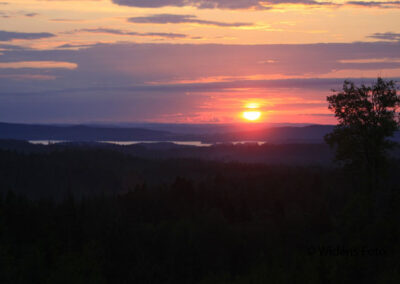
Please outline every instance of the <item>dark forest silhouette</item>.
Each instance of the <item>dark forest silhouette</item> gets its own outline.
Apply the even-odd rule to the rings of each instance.
[[[138,157],[134,153],[117,148],[75,144],[68,146],[34,146],[22,142],[8,141],[0,152],[0,283],[213,283],[400,283],[400,241],[400,187],[398,180],[400,161],[395,156],[387,155],[384,175],[372,193],[366,190],[370,182],[358,167],[340,167],[328,165],[285,165],[212,161],[208,160],[161,157],[158,151]],[[260,151],[256,146],[231,148],[237,152]],[[343,140],[338,138],[333,144],[340,148]],[[345,123],[339,130],[353,125]],[[315,147],[316,155],[322,149]],[[5,146],[11,142],[15,147]]]

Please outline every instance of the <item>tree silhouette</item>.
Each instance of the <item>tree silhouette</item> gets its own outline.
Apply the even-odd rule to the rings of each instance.
[[[396,144],[386,138],[393,136],[394,132],[399,129],[400,121],[397,111],[400,105],[400,96],[396,91],[396,84],[393,80],[386,81],[379,77],[376,82],[371,86],[362,85],[358,87],[353,82],[349,81],[344,82],[342,91],[336,93],[326,98],[329,103],[329,109],[333,111],[338,121],[338,125],[334,128],[333,132],[325,136],[325,141],[336,150],[336,160],[342,162],[346,165],[354,166],[361,170],[371,178],[371,181],[376,182],[379,172],[383,169],[387,159],[387,151]]]

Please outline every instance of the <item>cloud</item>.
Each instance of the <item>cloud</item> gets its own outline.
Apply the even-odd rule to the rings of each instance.
[[[4,12],[5,11],[0,11],[0,17],[3,18],[9,18],[21,16],[30,17],[34,17],[40,14],[37,13],[30,12],[18,11],[14,12],[10,11]]]
[[[36,13],[27,13],[23,15],[27,16],[25,17],[34,17],[40,14]]]
[[[54,37],[55,36],[54,34],[45,32],[41,33],[28,33],[16,32],[4,31],[0,31],[0,41],[8,41],[16,39],[20,39],[31,40],[37,39]]]
[[[299,114],[299,116],[316,116],[327,117],[331,117],[335,114],[329,113],[308,113],[304,114]]]
[[[200,9],[233,9],[231,10],[240,9],[249,9],[260,10],[271,9],[270,6],[282,4],[290,4],[313,5],[338,5],[331,2],[323,2],[312,0],[242,0],[151,0],[153,1],[145,0],[111,0],[115,3],[121,5],[139,7],[152,8],[156,8],[168,6],[173,6],[178,7],[189,6],[196,7]]]
[[[207,103],[211,114],[217,107],[222,108],[240,109],[242,100],[257,98],[270,102],[275,95],[285,101],[292,96],[307,102],[322,100],[330,93],[330,89],[338,89],[345,78],[366,83],[378,76],[395,79],[400,77],[399,51],[400,42],[379,42],[308,44],[252,45],[194,44],[142,44],[132,43],[98,44],[82,49],[33,50],[4,50],[1,57],[2,63],[35,61],[40,62],[47,61],[76,63],[79,67],[75,69],[57,68],[42,69],[34,68],[0,69],[0,112],[4,120],[16,121],[23,118],[27,121],[77,121],[106,119],[112,121],[137,121],[147,119],[153,119],[173,113],[195,113]],[[299,109],[298,113],[311,113],[303,104],[303,109],[295,102]],[[231,105],[230,101],[238,101],[240,106]],[[324,113],[313,107],[312,113]]]
[[[369,8],[369,7],[380,8],[400,8],[400,1],[350,1],[342,3],[338,3],[331,1],[301,0],[151,0],[112,0],[115,4],[127,6],[150,8],[156,8],[168,6],[180,7],[189,6],[196,7],[200,9],[252,9],[259,10],[272,9],[274,5],[289,4],[295,4],[311,6],[330,6],[334,7],[349,6],[355,6]]]
[[[11,51],[22,50],[26,50],[30,48],[28,48],[16,45],[8,44],[0,44],[0,52],[3,51]]]
[[[131,43],[107,44],[96,44],[87,48],[79,50],[6,50],[1,61],[51,61],[76,62],[80,67],[64,79],[86,84],[91,80],[98,82],[108,81],[117,84],[145,84],[149,82],[192,81],[202,78],[208,78],[220,76],[250,78],[262,74],[263,78],[316,77],[336,71],[346,69],[356,69],[352,64],[358,64],[357,68],[374,72],[378,75],[380,70],[388,67],[388,58],[399,58],[400,42],[363,42],[359,43],[301,44],[263,45],[176,44],[135,44]],[[76,45],[63,45],[62,48],[72,48]],[[267,64],[260,64],[260,62],[271,62]],[[392,63],[398,65],[397,61]]]
[[[297,78],[292,79],[282,79],[260,80],[237,80],[233,79],[225,82],[187,83],[148,85],[102,87],[90,87],[70,88],[47,91],[35,92],[28,92],[24,91],[12,94],[29,95],[42,95],[67,94],[89,92],[99,93],[102,92],[116,92],[149,93],[153,92],[170,93],[168,94],[174,93],[189,92],[193,93],[216,92],[229,92],[234,93],[236,88],[239,90],[244,88],[249,89],[253,88],[259,90],[266,89],[299,89],[297,88],[324,90],[330,90],[334,87],[340,86],[343,82],[343,78]],[[352,80],[358,83],[363,82],[365,83],[366,79],[352,78]],[[375,79],[366,80],[369,82],[375,80]]]
[[[349,1],[345,3],[347,4],[345,5],[351,5],[369,8],[400,8],[400,1]]]
[[[67,23],[72,22],[83,22],[86,20],[80,19],[75,19],[59,18],[52,18],[54,19],[50,19],[50,21],[55,22],[63,22]]]
[[[223,9],[265,9],[260,0],[112,0],[115,4],[129,6],[149,8],[156,8],[168,6],[182,7],[183,6],[193,6],[202,9],[212,9],[216,8]]]
[[[67,49],[71,48],[75,49],[88,48],[92,47],[98,44],[101,44],[99,43],[95,43],[91,44],[63,44],[59,46],[57,46],[57,48],[62,49]]]
[[[338,60],[339,63],[348,64],[362,64],[381,63],[400,63],[400,58],[368,58],[366,59],[354,59]]]
[[[326,1],[322,2],[313,0],[269,0],[261,2],[265,5],[269,5],[288,4],[293,4],[308,5],[313,6],[311,5],[318,6],[336,6],[341,5],[330,1]]]
[[[356,70],[360,70],[364,76],[371,73],[371,70],[380,70],[390,73],[390,69],[394,70],[400,70],[400,57],[383,57],[381,58],[374,58],[352,59],[346,59],[338,60],[339,66],[341,70],[346,70],[346,72],[350,71],[351,69]],[[338,72],[344,72],[342,71],[335,71]],[[400,74],[398,71],[394,71],[396,72]]]
[[[3,18],[10,18],[10,15],[2,11],[0,11],[0,17]]]
[[[0,69],[27,69],[25,68],[32,69],[68,69],[72,70],[77,68],[77,64],[75,63],[68,62],[54,61],[19,61],[17,62],[0,62]]]
[[[186,38],[187,36],[188,35],[177,33],[166,33],[158,32],[160,33],[155,32],[143,33],[126,31],[117,29],[103,28],[87,28],[85,29],[79,29],[72,32],[72,33],[83,32],[93,33],[110,34],[115,35],[132,36],[153,37],[174,38]]]
[[[368,37],[368,38],[372,38],[381,40],[392,41],[400,41],[400,33],[388,32],[384,32],[386,33],[375,33],[369,36]]]
[[[342,3],[338,3],[331,1],[326,1],[304,0],[268,0],[263,2],[264,5],[268,5],[289,4],[296,4],[314,6],[326,6],[339,7],[352,6],[356,6],[360,8],[364,7],[365,8],[400,8],[400,1],[349,1]]]
[[[209,25],[223,27],[234,27],[251,26],[254,24],[250,23],[238,22],[230,23],[215,21],[211,21],[198,19],[195,15],[189,15],[167,14],[155,14],[157,15],[152,15],[144,17],[132,17],[127,20],[132,23],[149,24],[173,24],[190,23],[204,25]]]

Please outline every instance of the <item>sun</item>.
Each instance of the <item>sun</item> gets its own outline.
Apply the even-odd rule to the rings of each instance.
[[[261,112],[259,111],[244,111],[243,113],[243,117],[247,120],[251,121],[255,121],[259,119],[261,116]]]

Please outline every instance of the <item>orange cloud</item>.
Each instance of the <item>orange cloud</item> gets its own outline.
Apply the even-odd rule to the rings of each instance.
[[[0,68],[3,69],[20,69],[24,68],[35,69],[68,69],[72,70],[77,68],[78,64],[69,62],[53,61],[21,61],[19,62],[0,62]]]

